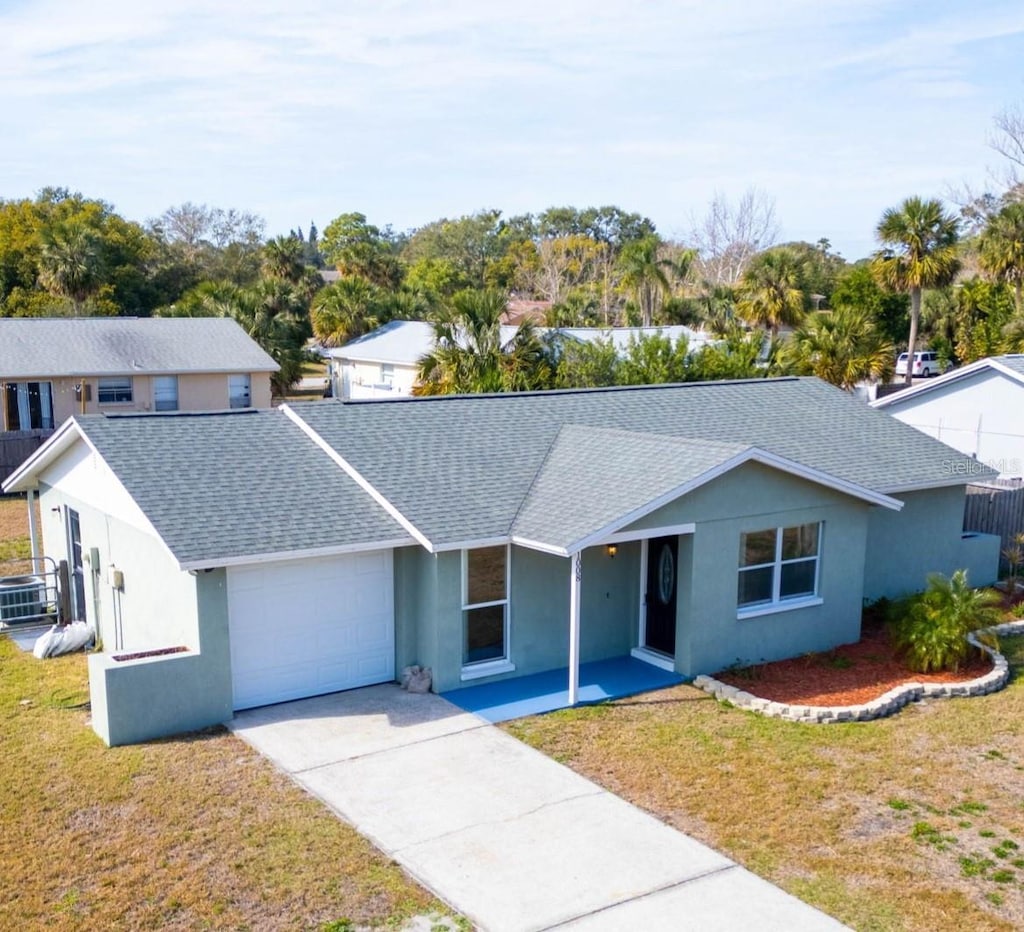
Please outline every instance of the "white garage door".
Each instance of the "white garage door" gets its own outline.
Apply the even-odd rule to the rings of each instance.
[[[392,552],[386,550],[313,560],[303,560],[227,568],[230,644],[234,706],[237,710],[393,680],[394,676],[394,628]]]

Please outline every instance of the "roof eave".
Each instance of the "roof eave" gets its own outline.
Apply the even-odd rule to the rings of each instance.
[[[67,420],[2,483],[2,492],[7,493],[25,492],[38,487],[38,481],[33,481],[38,471],[44,468],[68,449],[77,441],[88,442],[83,431],[73,416]]]

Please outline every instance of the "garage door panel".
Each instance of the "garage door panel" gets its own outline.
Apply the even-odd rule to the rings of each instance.
[[[394,624],[392,555],[390,550],[309,561],[300,561],[228,568],[229,617],[234,705],[238,709],[394,680]]]

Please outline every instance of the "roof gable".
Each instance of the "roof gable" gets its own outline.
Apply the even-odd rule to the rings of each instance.
[[[996,373],[1024,386],[1024,354],[1014,354],[985,358],[906,389],[886,396],[871,403],[871,408],[882,409],[898,406],[903,403],[929,395],[952,384],[969,380],[980,374]]]

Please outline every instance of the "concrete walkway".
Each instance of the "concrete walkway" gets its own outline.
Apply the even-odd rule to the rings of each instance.
[[[383,685],[238,713],[230,728],[350,823],[455,910],[489,932],[558,929],[587,930],[747,930],[790,932],[844,929],[842,925],[478,718],[433,695],[410,695],[394,685]]]

